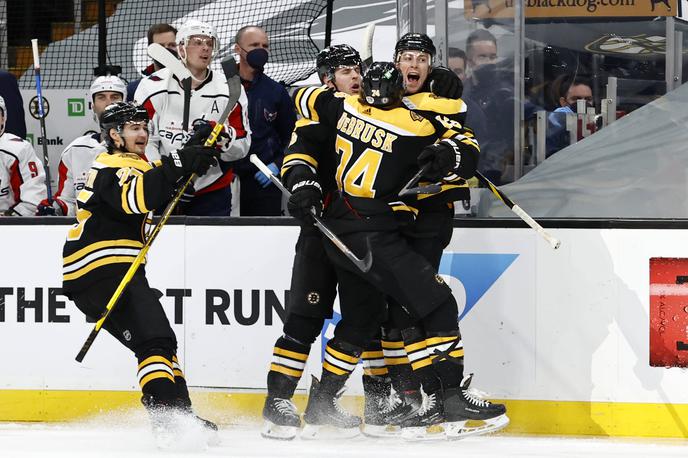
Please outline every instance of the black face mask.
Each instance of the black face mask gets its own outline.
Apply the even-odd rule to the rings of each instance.
[[[577,113],[577,102],[568,105],[573,112],[576,113]],[[587,108],[591,108],[595,106],[590,102],[586,101],[586,110],[587,112]]]
[[[254,69],[262,72],[264,67],[268,60],[269,54],[267,50],[262,48],[256,48],[246,53],[246,60],[249,65]]]

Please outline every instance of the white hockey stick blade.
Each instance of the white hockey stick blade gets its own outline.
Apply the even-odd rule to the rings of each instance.
[[[363,43],[363,47],[361,55],[361,59],[366,66],[370,66],[373,61],[373,40],[376,26],[375,23],[370,23],[366,28]]]
[[[161,45],[157,43],[153,43],[147,47],[147,52],[150,57],[166,67],[181,81],[188,78],[192,78],[192,75],[188,69],[184,66],[182,62]]]

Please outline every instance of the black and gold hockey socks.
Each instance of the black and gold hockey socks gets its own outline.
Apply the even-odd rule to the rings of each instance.
[[[459,386],[463,377],[464,351],[460,334],[457,330],[444,333],[436,333],[429,335],[426,339],[426,348],[432,361],[432,365],[440,380],[444,389],[452,388]]]
[[[321,381],[320,380],[321,389],[329,393],[334,394],[341,390],[356,366],[362,353],[362,348],[340,341],[335,337],[328,342],[325,351]]]
[[[191,409],[191,402],[188,389],[186,382],[185,377],[178,359],[176,355],[173,355],[172,359],[173,367],[173,372],[174,376],[177,395],[177,399],[180,406],[187,409]]]
[[[388,369],[385,363],[385,358],[381,341],[379,340],[372,340],[361,356],[363,364],[364,378],[367,376],[386,377],[388,373]]]
[[[277,398],[288,399],[292,398],[297,385],[304,371],[310,349],[310,345],[306,345],[286,336],[281,336],[276,342],[273,351],[273,355],[267,380],[268,392],[268,397]]]
[[[410,391],[417,391],[420,387],[420,383],[414,374],[405,348],[403,339],[399,330],[385,330],[381,343],[383,351],[385,362],[392,385],[396,392],[400,393]]]
[[[150,407],[154,407],[155,405],[168,406],[172,405],[177,397],[177,390],[173,368],[172,354],[162,349],[153,349],[145,355],[139,357],[138,372],[138,380],[144,397],[149,396],[152,400]]]
[[[432,393],[441,388],[440,381],[432,367],[432,359],[428,351],[425,333],[419,328],[413,327],[402,330],[405,349],[414,375],[422,386],[426,393]]]

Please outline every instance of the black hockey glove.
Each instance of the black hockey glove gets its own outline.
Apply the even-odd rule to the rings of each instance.
[[[431,181],[439,181],[446,176],[458,169],[461,163],[461,156],[460,145],[458,141],[451,139],[444,139],[437,143],[427,146],[422,150],[417,159],[420,168],[428,167],[423,176]]]
[[[320,184],[315,179],[304,179],[292,184],[290,191],[292,193],[288,200],[288,210],[290,215],[303,222],[312,223],[312,209],[314,209],[316,216],[321,216],[323,208],[322,193]]]
[[[204,144],[217,123],[214,121],[198,120],[194,122],[192,134],[185,146],[200,145]],[[222,151],[227,149],[232,142],[232,138],[230,134],[227,130],[226,126],[223,126],[216,140],[215,145],[217,149]]]
[[[175,183],[182,177],[194,173],[200,177],[207,173],[210,167],[217,164],[220,154],[214,147],[205,147],[197,145],[191,146],[186,146],[178,150],[171,152],[169,156],[163,156],[161,159],[165,174],[170,182]]]
[[[445,67],[434,67],[429,75],[427,80],[428,88],[432,93],[438,96],[453,99],[457,99],[462,96],[463,86],[462,82],[458,76],[451,70]]]
[[[192,181],[186,188],[184,192],[180,198],[175,209],[175,213],[179,215],[186,215],[189,209],[195,194],[195,189]],[[175,189],[175,194],[177,191]]]

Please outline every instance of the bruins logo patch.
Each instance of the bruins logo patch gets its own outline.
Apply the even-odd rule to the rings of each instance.
[[[416,113],[413,111],[409,111],[410,115],[412,120],[419,122],[422,122],[424,118],[420,115]]]
[[[438,274],[435,274],[435,279],[437,283],[441,284],[445,284],[445,282],[443,278]]]
[[[320,301],[320,297],[319,293],[315,292],[311,292],[307,294],[307,300],[309,304],[314,305],[318,304]]]

